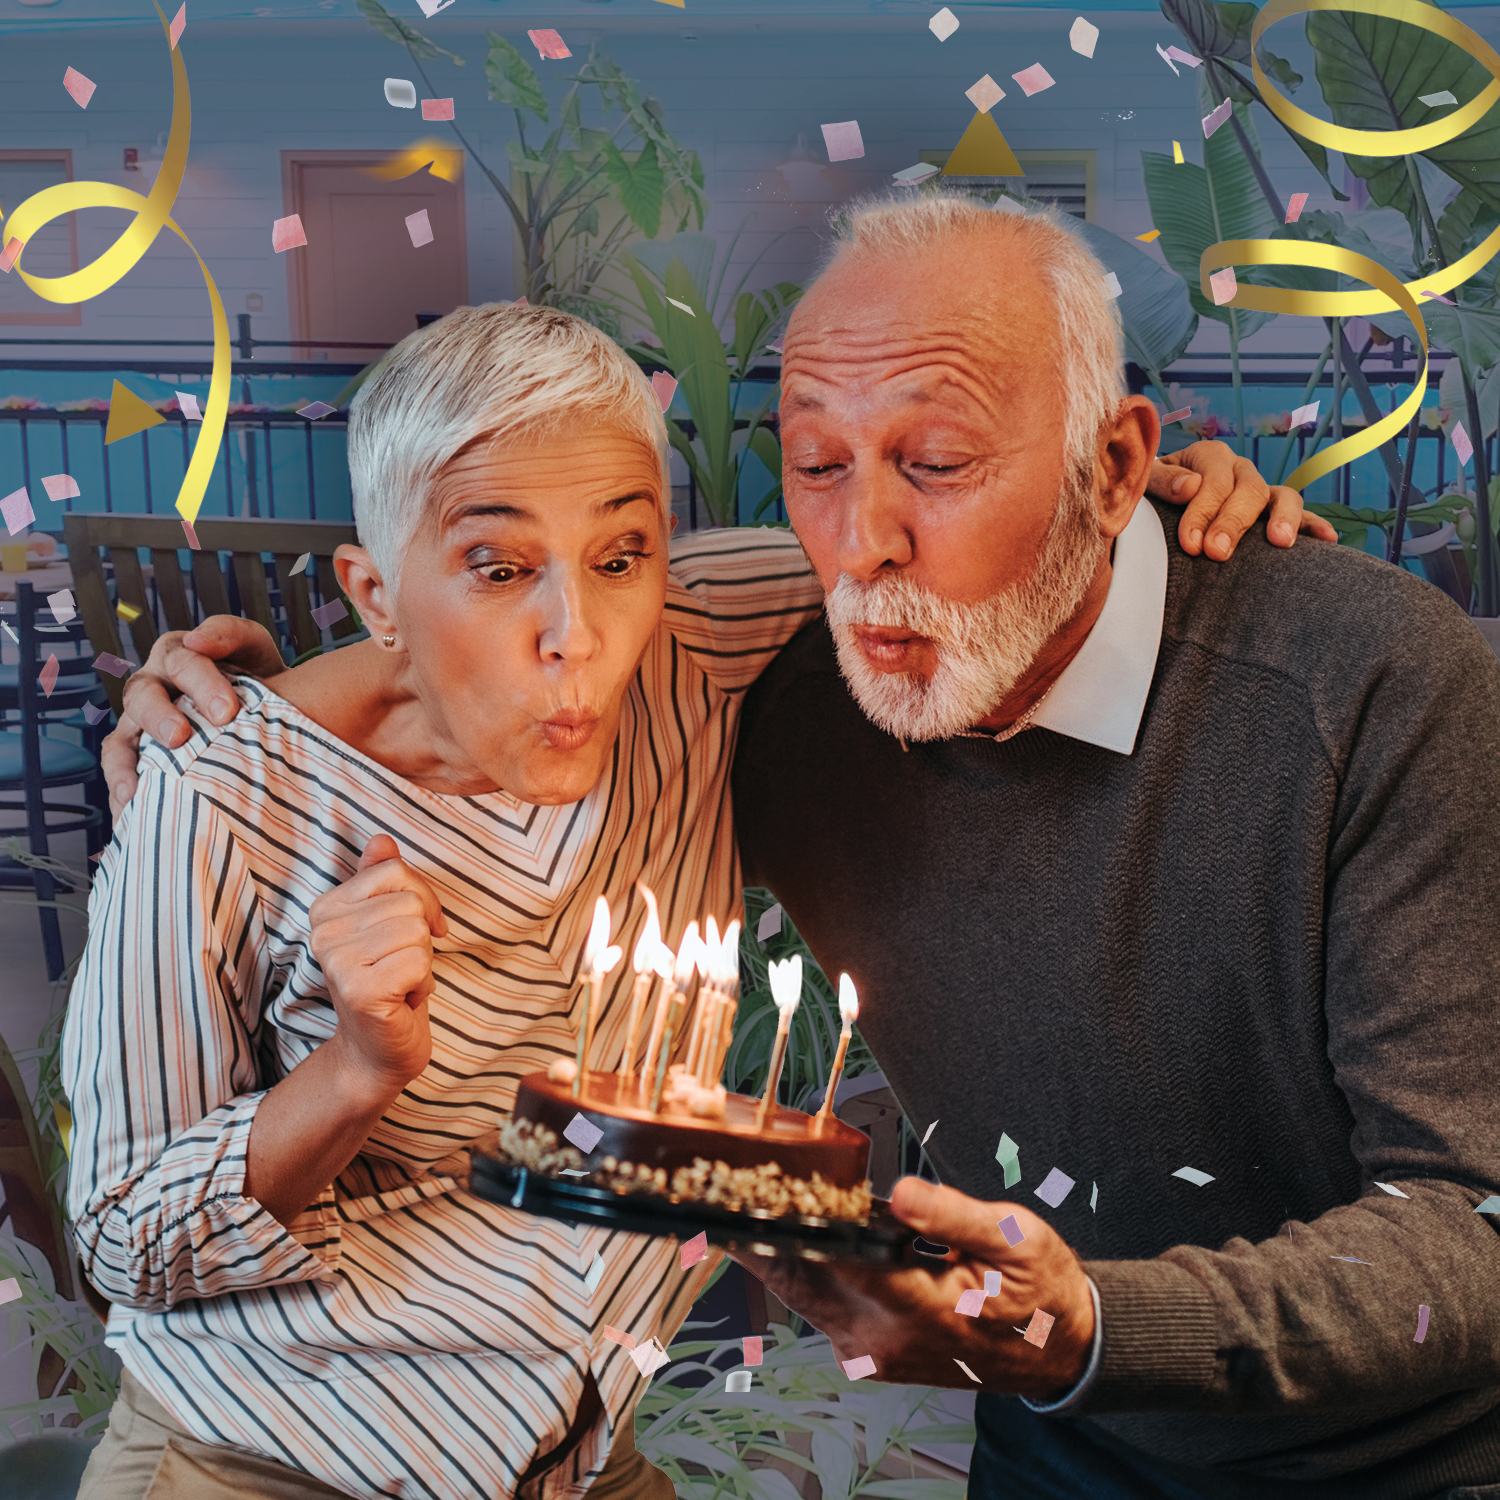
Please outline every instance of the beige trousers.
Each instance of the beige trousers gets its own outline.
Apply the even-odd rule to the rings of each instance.
[[[81,1482],[77,1500],[347,1500],[346,1493],[298,1471],[241,1449],[203,1443],[191,1434],[127,1371],[123,1375],[120,1397],[112,1409],[106,1434],[93,1452]],[[641,1456],[634,1446],[633,1413],[618,1435],[604,1470],[587,1491],[591,1500],[676,1500],[671,1479]]]

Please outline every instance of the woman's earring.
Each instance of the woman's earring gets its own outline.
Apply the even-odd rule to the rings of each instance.
[[[392,634],[386,634],[381,637],[383,645],[388,649],[394,648],[396,641],[396,636]]]

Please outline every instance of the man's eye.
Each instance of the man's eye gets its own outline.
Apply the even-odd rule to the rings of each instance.
[[[492,563],[481,565],[479,570],[485,577],[488,582],[496,584],[507,584],[514,581],[520,576],[522,569],[514,563]]]
[[[840,466],[835,463],[818,465],[798,465],[798,473],[811,477],[819,477],[832,471]]]

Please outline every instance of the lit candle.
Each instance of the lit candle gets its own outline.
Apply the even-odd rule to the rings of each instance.
[[[675,992],[671,998],[666,1015],[655,1074],[654,1085],[650,1102],[650,1109],[653,1114],[659,1112],[664,1083],[675,1030],[685,1002]]]
[[[790,1023],[800,1001],[802,982],[802,964],[800,954],[782,962],[772,962],[769,971],[771,989],[778,1011],[778,1021],[767,1084],[758,1115],[757,1129],[763,1131],[776,1104],[776,1096],[788,1042]]]
[[[696,921],[691,921],[688,926],[675,960],[671,982],[664,983],[658,998],[645,1057],[640,1074],[640,1082],[643,1090],[650,1088],[652,1075],[669,1005],[673,998],[687,990],[694,968],[697,947],[700,943]]]
[[[853,982],[846,973],[841,973],[839,984],[839,1006],[842,1023],[836,1055],[831,1070],[823,1103],[815,1118],[820,1122],[831,1117],[835,1091],[839,1083],[852,1033],[852,1026],[858,1015],[859,1008],[856,990]]]
[[[720,1022],[711,1055],[711,1062],[705,1081],[711,1086],[719,1081],[733,1034],[733,1025],[736,1012],[739,981],[739,921],[734,921],[729,925],[720,947],[717,987],[721,1001]]]
[[[588,971],[584,992],[577,1057],[577,1071],[573,1080],[573,1097],[579,1097],[592,1045],[594,1029],[600,1007],[600,992],[603,977],[620,961],[622,949],[608,944],[612,919],[607,900],[601,894],[596,903],[594,917],[584,951],[582,966]]]
[[[704,938],[696,957],[696,964],[700,977],[700,984],[685,1061],[687,1075],[696,1078],[709,1028],[716,1020],[717,998],[713,988],[714,976],[720,940],[716,920],[710,915],[706,921]]]
[[[661,940],[656,898],[649,888],[642,883],[639,887],[648,908],[648,919],[634,951],[632,963],[636,976],[632,996],[628,1031],[618,1070],[622,1080],[632,1072],[641,1022],[651,987],[656,976],[670,980],[674,956]]]

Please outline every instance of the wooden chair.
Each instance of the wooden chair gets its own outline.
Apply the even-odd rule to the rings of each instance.
[[[330,628],[335,641],[358,633],[362,627],[338,585],[331,558],[338,545],[357,541],[353,523],[300,522],[271,519],[202,519],[195,526],[201,549],[190,553],[190,570],[183,570],[179,555],[187,549],[182,525],[176,517],[71,512],[64,517],[64,533],[79,611],[95,651],[121,655],[116,604],[132,605],[141,613],[129,623],[130,636],[143,662],[158,638],[157,607],[169,630],[189,630],[209,615],[238,613],[264,625],[292,661],[321,648],[322,632],[312,615],[311,584],[324,603],[343,600],[349,613]],[[122,706],[123,680],[107,675],[104,684],[117,714]],[[153,576],[149,587],[140,562],[139,549],[149,549]],[[274,569],[280,608],[276,610],[268,580],[268,557]],[[113,565],[113,600],[103,564],[106,553]],[[292,568],[304,552],[314,559],[294,577]],[[241,608],[231,608],[230,578]]]

